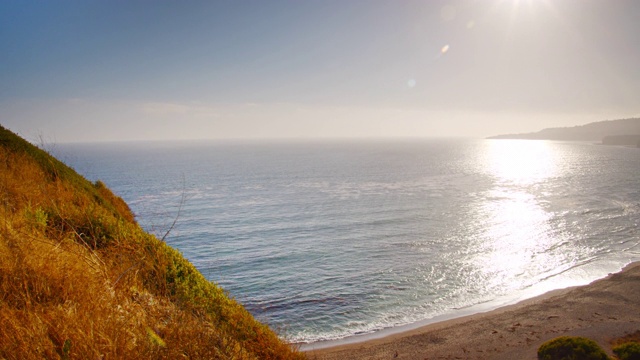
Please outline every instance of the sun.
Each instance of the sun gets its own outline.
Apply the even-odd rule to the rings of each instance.
[[[511,2],[515,8],[522,5],[526,5],[531,7],[536,5],[539,4],[543,4],[548,5],[551,3],[547,0],[505,0],[502,2]]]
[[[536,11],[540,9],[553,10],[553,3],[549,0],[497,0],[501,4],[506,4],[511,6],[512,15],[514,12],[525,11]]]
[[[508,17],[508,28],[505,33],[507,40],[510,39],[514,31],[518,25],[524,19],[533,19],[533,23],[537,23],[541,19],[550,15],[554,18],[560,19],[561,17],[551,0],[496,0],[493,4],[493,10],[496,10],[500,12],[506,12]]]

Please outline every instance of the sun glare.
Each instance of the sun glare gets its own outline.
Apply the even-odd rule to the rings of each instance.
[[[504,286],[512,290],[524,287],[523,281],[529,278],[528,276],[522,278],[517,275],[531,272],[530,266],[555,266],[555,259],[549,256],[545,250],[550,247],[553,242],[549,221],[552,215],[543,208],[534,195],[523,192],[519,192],[502,189],[496,189],[489,194],[492,198],[481,210],[487,228],[484,237],[482,263],[491,265],[486,267],[487,276],[495,286]],[[539,273],[541,269],[537,269],[532,273]],[[536,261],[532,262],[535,257]]]
[[[505,8],[505,10],[509,12],[508,27],[507,31],[505,32],[507,39],[510,39],[513,35],[514,30],[522,20],[523,17],[538,16],[537,13],[542,9],[546,14],[551,13],[558,17],[552,3],[548,0],[497,0],[494,4],[494,8]]]
[[[548,142],[541,141],[519,140],[498,140],[489,142],[486,156],[487,156],[485,164],[489,173],[502,183],[529,184],[543,181],[547,178],[553,176],[556,171],[553,156],[553,152]]]
[[[477,246],[481,249],[476,260],[479,270],[485,275],[489,287],[496,287],[496,291],[507,292],[526,287],[531,276],[521,276],[528,273],[544,273],[564,260],[545,251],[556,241],[549,223],[552,216],[537,197],[537,189],[558,172],[552,144],[544,141],[516,140],[492,140],[487,142],[484,154],[484,172],[495,180],[493,188],[487,192],[486,200],[477,209],[477,220],[485,228]]]
[[[510,2],[514,8],[519,6],[526,5],[530,7],[534,6],[537,4],[542,4],[540,3],[547,5],[549,4],[549,1],[543,0],[504,0],[500,2]]]

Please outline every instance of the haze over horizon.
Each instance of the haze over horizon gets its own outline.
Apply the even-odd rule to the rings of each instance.
[[[532,132],[543,128],[580,125],[597,121],[640,116],[640,3],[632,0],[552,0],[314,1],[153,1],[57,1],[53,2],[9,1],[0,2],[0,124],[32,140],[37,135],[60,142],[132,140],[166,140],[238,138],[418,137],[447,136],[482,137],[503,133]]]

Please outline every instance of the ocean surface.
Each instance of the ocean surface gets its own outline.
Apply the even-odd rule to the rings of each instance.
[[[165,142],[81,144],[57,144],[50,151],[92,181],[100,179],[130,204],[140,224],[180,250],[205,276],[221,285],[259,319],[268,323],[288,339],[299,343],[338,339],[380,330],[504,305],[554,289],[584,284],[621,269],[624,265],[640,259],[640,149],[579,143],[523,140],[442,140],[266,142]]]

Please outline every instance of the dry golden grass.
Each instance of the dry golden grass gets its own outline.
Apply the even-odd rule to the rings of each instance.
[[[0,127],[0,359],[33,359],[50,358],[73,359],[203,358],[212,359],[300,359],[305,357],[283,342],[266,326],[257,322],[245,309],[225,294],[223,290],[208,281],[179,253],[143,230],[137,225],[128,206],[101,183],[91,184],[67,167]]]
[[[624,337],[623,337],[615,339],[610,342],[613,348],[614,347],[623,344],[627,343],[632,342],[640,343],[640,330],[637,331]]]

